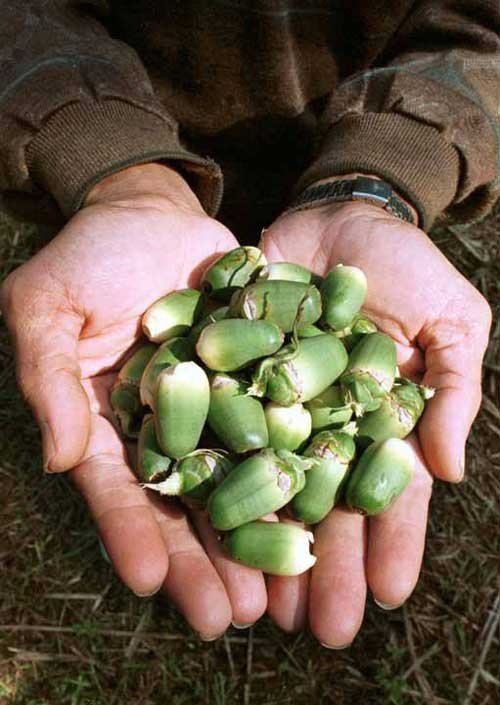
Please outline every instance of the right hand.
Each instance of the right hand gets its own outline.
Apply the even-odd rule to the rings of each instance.
[[[131,167],[102,180],[90,191],[83,207],[45,248],[7,277],[1,292],[1,306],[16,347],[18,382],[36,417],[42,432],[44,467],[50,473],[73,468],[71,475],[88,504],[115,569],[127,585],[139,595],[151,594],[162,587],[194,629],[208,640],[223,633],[231,620],[240,625],[254,622],[266,610],[266,593],[263,574],[236,564],[224,557],[204,512],[190,513],[205,550],[200,544],[186,516],[176,504],[157,500],[143,492],[127,463],[126,451],[111,422],[107,394],[124,355],[141,335],[140,318],[149,305],[169,291],[197,285],[201,273],[212,260],[238,244],[228,229],[206,215],[193,192],[178,173],[158,163]]]

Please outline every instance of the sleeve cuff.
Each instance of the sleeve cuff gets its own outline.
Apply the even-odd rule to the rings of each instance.
[[[295,196],[315,182],[333,176],[355,172],[374,174],[391,184],[405,198],[413,204],[418,213],[422,229],[428,230],[436,217],[450,205],[455,197],[459,180],[459,158],[457,150],[443,138],[437,129],[395,113],[368,113],[363,115],[346,117],[332,126],[323,143],[318,157],[302,176],[294,190]]]
[[[54,197],[65,216],[69,217],[80,208],[87,192],[104,177],[133,165],[155,161],[177,162],[176,167],[185,175],[207,213],[212,216],[216,214],[222,198],[223,182],[220,167],[212,160],[202,158],[188,151],[180,144],[175,128],[158,115],[123,101],[111,99],[99,102],[82,102],[68,104],[52,114],[28,145],[26,156],[28,168],[33,181]]]

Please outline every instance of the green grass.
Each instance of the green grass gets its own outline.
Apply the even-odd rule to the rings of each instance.
[[[0,332],[0,521],[0,705],[32,705],[199,704],[305,705],[334,703],[338,705],[405,705],[409,704],[494,705],[500,701],[500,630],[493,631],[495,614],[500,612],[500,534],[498,530],[500,459],[500,211],[472,228],[439,229],[432,235],[451,260],[489,299],[496,315],[484,376],[485,403],[469,440],[466,481],[460,486],[437,484],[433,499],[423,572],[415,592],[404,608],[386,614],[370,602],[362,629],[350,650],[340,652],[325,651],[309,634],[284,635],[265,617],[250,631],[230,630],[225,638],[209,644],[200,643],[175,610],[163,599],[140,600],[121,585],[99,553],[95,532],[81,499],[63,477],[42,475],[38,432],[16,389],[11,348],[4,328]],[[0,217],[0,278],[38,249],[50,233]]]

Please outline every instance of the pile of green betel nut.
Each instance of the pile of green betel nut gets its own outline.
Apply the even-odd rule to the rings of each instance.
[[[143,331],[151,342],[141,346],[123,366],[111,394],[111,402],[125,436],[138,437],[137,474],[144,486],[165,495],[178,495],[188,504],[207,508],[214,529],[226,532],[223,543],[232,559],[274,575],[297,575],[311,567],[317,559],[309,552],[313,534],[291,523],[262,521],[265,516],[287,506],[292,516],[310,526],[322,521],[339,501],[368,516],[384,512],[410,483],[416,459],[411,446],[401,440],[413,430],[432,391],[398,375],[395,343],[360,312],[368,288],[364,273],[356,267],[337,265],[322,279],[300,265],[285,262],[267,263],[262,252],[254,247],[238,247],[212,264],[202,276],[202,291],[188,289],[172,292],[152,305],[143,316]]]

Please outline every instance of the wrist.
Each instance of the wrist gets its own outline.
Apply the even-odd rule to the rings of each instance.
[[[185,179],[174,168],[158,163],[148,163],[131,166],[105,177],[92,187],[84,199],[83,207],[104,203],[115,202],[133,202],[138,200],[151,199],[169,203],[174,206],[203,213],[202,207],[197,197]]]
[[[358,177],[368,177],[378,181],[382,180],[379,176],[369,173],[353,172],[351,173],[343,174],[327,177],[312,183],[308,188],[315,187],[320,185],[337,181],[352,180]],[[408,209],[412,215],[414,226],[419,227],[419,218],[418,213],[412,203],[402,196],[391,184],[394,194]],[[372,209],[374,213],[377,212],[380,214],[381,210],[377,205],[370,204],[368,201],[363,203],[368,209]],[[338,205],[349,206],[360,203],[362,202],[353,200],[351,201],[346,201]]]

